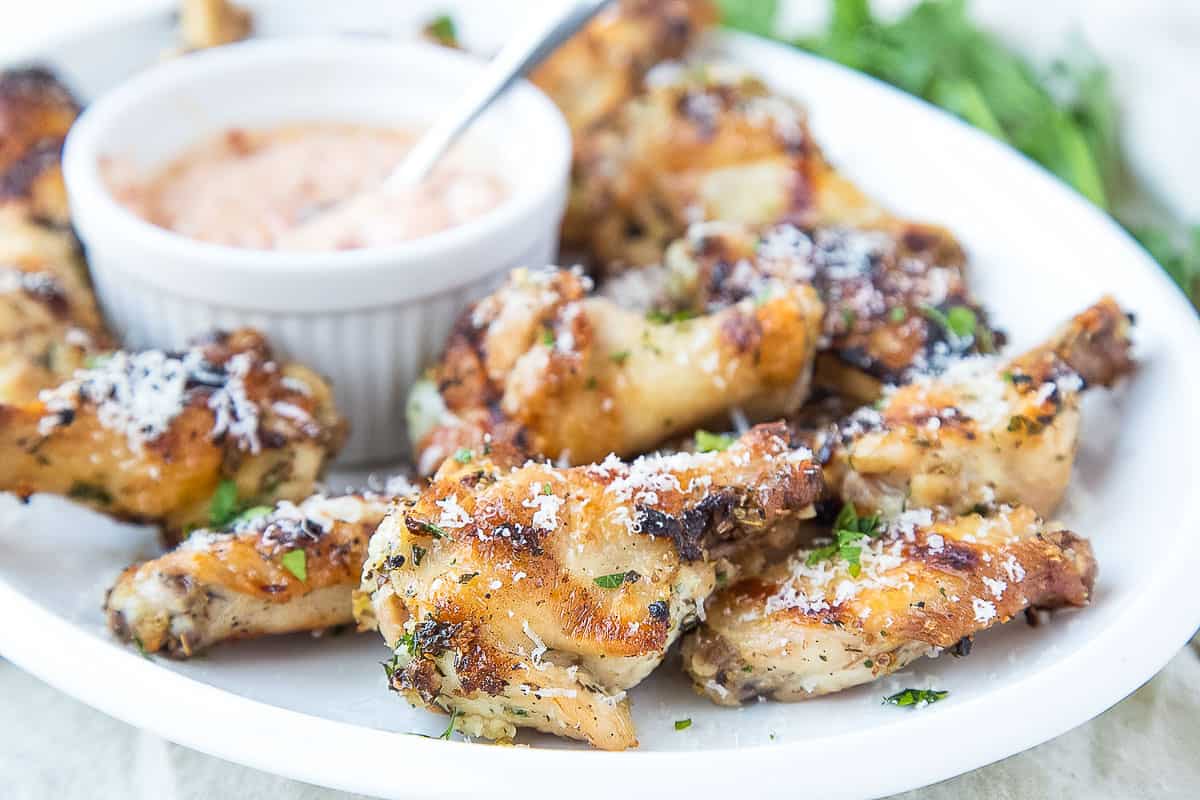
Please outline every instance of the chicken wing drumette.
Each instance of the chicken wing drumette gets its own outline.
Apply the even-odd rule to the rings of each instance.
[[[416,491],[407,482],[392,480],[385,492],[326,497],[318,494],[297,505],[287,501],[246,512],[244,517],[219,530],[199,529],[172,551],[152,560],[128,567],[106,596],[104,609],[114,634],[136,644],[145,652],[160,652],[173,657],[188,657],[222,641],[305,631],[315,632],[353,623],[352,594],[359,584],[369,539],[396,497]]]
[[[312,494],[315,481],[344,438],[345,424],[336,412],[329,385],[305,367],[275,362],[265,341],[253,330],[218,335],[181,353],[115,352],[27,405],[0,405],[0,489],[28,495],[40,492],[70,496],[117,518],[162,523],[171,539],[187,529],[210,524],[217,490],[225,507],[243,507],[287,499],[297,502]]]
[[[79,110],[69,92],[47,71],[36,69],[0,71],[0,402],[20,403],[32,400],[40,390],[60,383],[91,356],[113,347],[100,317],[75,238],[67,227],[69,223],[60,163],[63,138]]]
[[[700,223],[689,227],[687,235],[669,245],[663,266],[628,272],[609,282],[605,291],[624,294],[624,284],[648,285],[656,306],[669,311],[684,309],[695,312],[763,294],[769,284],[814,286],[826,307],[815,380],[819,386],[863,403],[876,400],[884,384],[900,384],[913,376],[935,371],[966,354],[993,351],[1004,339],[989,326],[985,313],[970,295],[965,282],[965,254],[948,231],[931,225],[889,219],[870,229],[839,227],[799,228],[790,224],[759,228],[720,222]]]
[[[641,681],[660,661],[683,627],[702,613],[702,602],[716,588],[716,559],[755,540],[779,521],[811,514],[811,502],[820,490],[820,473],[805,450],[790,449],[782,424],[755,427],[724,452],[645,457],[630,464],[612,457],[599,464],[564,469],[531,462],[520,468],[501,467],[479,452],[448,460],[418,499],[400,503],[373,536],[361,588],[395,657],[389,667],[391,686],[414,704],[461,715],[457,728],[475,735],[507,739],[521,726],[586,741],[603,749],[620,749],[637,744],[624,691]]]
[[[806,396],[823,308],[810,286],[775,287],[776,291],[740,301],[692,319],[651,318],[622,308],[609,299],[588,295],[588,280],[571,270],[516,271],[507,285],[466,312],[458,323],[429,382],[417,385],[410,402],[410,432],[416,445],[418,469],[426,475],[461,448],[479,449],[485,435],[569,464],[589,463],[613,452],[622,457],[649,450],[669,436],[687,431],[739,407],[753,420],[776,419],[797,409]]]
[[[774,94],[759,80],[722,65],[666,65],[656,68],[647,78],[648,91],[625,105],[612,120],[589,131],[577,145],[576,176],[564,229],[585,233],[586,241],[570,243],[589,251],[606,271],[660,263],[667,244],[682,235],[690,223],[708,220],[764,225],[777,223],[862,225],[887,219],[887,214],[827,164],[808,130],[805,113],[796,103]]]
[[[709,0],[621,0],[601,13],[578,34],[573,37],[532,74],[532,79],[562,110],[576,137],[613,114],[641,90],[646,72],[662,61],[678,59],[688,51],[702,32],[715,22],[715,10]]]
[[[855,541],[851,562],[836,550],[803,550],[761,574],[740,579],[711,598],[705,623],[683,643],[684,664],[698,691],[721,705],[735,705],[760,697],[792,702],[869,682],[1012,617],[1024,609],[1087,605],[1097,571],[1089,542],[1057,525],[1044,523],[1028,507],[1001,507],[988,515],[936,516],[928,510],[910,511]]]
[[[803,437],[825,464],[827,491],[837,499],[892,516],[906,508],[945,506],[960,512],[995,502],[1026,504],[1044,516],[1053,513],[1068,485],[1078,443],[1081,393],[1087,386],[1109,386],[1132,370],[1130,320],[1111,298],[1106,298],[1074,317],[1046,342],[1015,358],[975,357],[962,360],[940,374],[888,389],[876,406],[862,408],[833,427]]]

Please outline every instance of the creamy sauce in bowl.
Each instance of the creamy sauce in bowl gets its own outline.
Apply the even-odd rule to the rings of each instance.
[[[146,174],[117,159],[104,159],[100,165],[106,183],[117,201],[146,221],[196,240],[248,249],[294,251],[337,251],[395,244],[447,230],[482,216],[502,203],[509,191],[497,174],[471,163],[462,148],[450,152],[421,186],[396,190],[383,189],[381,184],[412,146],[417,135],[401,129],[334,123],[302,123],[261,130],[230,129],[189,149],[159,170]]]

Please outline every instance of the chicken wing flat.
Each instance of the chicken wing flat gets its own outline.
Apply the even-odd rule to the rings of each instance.
[[[985,313],[970,295],[965,280],[965,254],[949,232],[935,226],[892,219],[868,230],[843,227],[800,228],[788,224],[758,229],[725,223],[702,223],[691,226],[686,236],[669,245],[662,270],[668,306],[701,309],[760,295],[765,283],[812,284],[827,305],[815,377],[818,385],[864,403],[876,400],[884,384],[901,384],[915,375],[936,371],[967,354],[994,351],[1004,337],[990,327]]]
[[[651,68],[662,61],[678,59],[686,53],[701,33],[715,22],[716,11],[708,0],[622,0],[601,13],[578,34],[573,37],[531,75],[531,80],[550,96],[563,112],[574,134],[579,134],[608,117],[641,90],[644,77]]]
[[[160,652],[173,657],[189,657],[222,641],[305,631],[319,631],[353,623],[352,594],[359,584],[369,539],[397,495],[416,490],[392,482],[386,492],[326,497],[318,494],[297,505],[286,500],[218,530],[196,530],[174,550],[158,558],[128,568],[109,591],[104,608],[111,630],[124,641],[136,643],[144,652]]]
[[[602,749],[621,749],[637,744],[625,693],[657,666],[681,629],[703,613],[702,603],[716,586],[716,559],[753,541],[781,520],[812,515],[811,503],[820,491],[820,472],[806,451],[789,447],[783,424],[754,427],[724,452],[645,457],[628,464],[612,456],[599,464],[564,469],[531,462],[517,469],[499,466],[480,453],[447,460],[427,489],[389,514],[372,539],[361,590],[395,658],[389,667],[390,685],[414,704],[459,715],[458,728],[473,735],[508,739],[521,726],[586,741]]]
[[[0,70],[0,207],[18,206],[32,218],[62,226],[70,222],[61,170],[61,151],[66,134],[79,113],[79,107],[69,91],[48,69],[36,68]]]
[[[593,129],[577,144],[576,177],[564,227],[570,245],[589,251],[605,271],[661,263],[666,246],[684,233],[690,223],[708,220],[764,225],[786,222],[807,225],[835,224],[861,226],[887,219],[887,214],[838,173],[825,160],[808,130],[805,113],[797,103],[771,93],[762,82],[738,70],[718,65],[685,66],[675,64],[658,67],[647,76],[648,91],[624,105],[611,122]],[[586,241],[570,241],[573,231],[586,234]]]
[[[746,299],[691,319],[650,318],[588,293],[589,282],[575,271],[550,269],[541,271],[517,270],[506,286],[465,313],[454,330],[432,380],[414,390],[410,428],[416,447],[418,469],[426,475],[461,448],[479,449],[484,438],[514,443],[523,450],[572,464],[591,463],[612,452],[624,457],[651,449],[665,439],[740,407],[752,420],[777,419],[797,409],[806,396],[823,308],[810,286],[780,286],[771,294]]]
[[[345,424],[335,410],[329,385],[305,367],[273,362],[268,345],[256,331],[243,330],[216,336],[181,353],[115,352],[27,405],[0,405],[0,489],[27,495],[40,492],[69,496],[118,518],[163,524],[171,537],[235,509],[287,499],[297,502],[312,494],[315,481],[344,438]]]
[[[890,388],[876,406],[864,407],[832,428],[810,437],[809,444],[826,464],[827,491],[844,502],[892,516],[906,508],[945,506],[960,512],[995,502],[1024,504],[1047,516],[1058,506],[1070,478],[1078,440],[1081,391],[1090,385],[1108,386],[1132,370],[1130,318],[1108,297],[1077,315],[1045,343],[1011,360],[978,356],[960,361],[936,377],[921,378],[903,386]]]
[[[757,697],[793,701],[837,691],[877,679],[1010,618],[1024,609],[1087,605],[1097,570],[1089,542],[1056,525],[1043,523],[1032,509],[1003,507],[987,516],[935,516],[928,510],[910,511],[859,541],[851,562],[836,553],[806,549],[762,574],[738,580],[709,601],[706,621],[683,644],[684,665],[698,691],[721,705],[737,705]]]

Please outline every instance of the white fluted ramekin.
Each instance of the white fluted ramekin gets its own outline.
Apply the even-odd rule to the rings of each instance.
[[[408,387],[437,355],[459,311],[494,285],[514,266],[550,264],[556,254],[570,159],[570,137],[564,120],[550,101],[528,83],[514,88],[471,129],[469,151],[508,182],[510,196],[499,208],[462,226],[399,245],[329,253],[294,253],[240,249],[195,241],[148,223],[115,202],[102,178],[99,159],[110,156],[151,170],[197,142],[232,127],[258,128],[293,122],[329,121],[406,126],[424,126],[480,73],[482,62],[458,52],[421,43],[347,38],[304,38],[246,43],[190,55],[144,72],[91,105],[72,129],[65,147],[64,169],[74,223],[85,246],[96,289],[106,315],[127,346],[174,348],[202,332],[248,325],[263,331],[283,356],[304,362],[332,379],[339,404],[353,427],[342,461],[354,463],[388,460],[408,452],[403,419]]]

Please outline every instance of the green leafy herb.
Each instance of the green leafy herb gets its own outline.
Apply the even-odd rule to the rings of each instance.
[[[855,578],[861,573],[861,541],[865,538],[874,538],[882,534],[878,515],[860,517],[853,503],[846,503],[835,520],[833,528],[834,540],[831,544],[811,550],[806,560],[806,565],[811,566],[837,555],[848,563],[848,572]]]
[[[398,651],[402,647],[411,655],[419,655],[416,639],[413,633],[406,633],[399,638],[396,650]]]
[[[625,350],[611,353],[610,356],[610,360],[619,365],[624,363],[628,358],[631,351]]]
[[[542,494],[548,496],[553,494],[552,485],[548,482],[543,484],[542,490]]]
[[[689,718],[679,720],[674,721],[674,729],[679,732],[688,728],[692,725],[692,720]]]
[[[106,364],[111,358],[111,354],[104,353],[106,354],[95,354],[86,356],[83,362],[84,367],[87,369],[96,369]]]
[[[651,322],[658,324],[666,324],[686,321],[692,319],[696,316],[695,312],[687,309],[672,312],[668,312],[657,309],[653,309],[646,313],[646,319]]]
[[[412,545],[412,559],[414,566],[420,566],[422,560],[427,552],[426,549],[418,545]]]
[[[729,434],[719,434],[700,429],[695,432],[694,437],[696,449],[700,452],[704,452],[723,451],[729,448],[735,441],[735,437]]]
[[[253,520],[271,513],[274,509],[270,506],[262,505],[257,505],[246,509],[238,514],[230,523],[236,524]]]
[[[94,502],[103,505],[109,505],[113,502],[113,497],[104,487],[90,483],[78,481],[72,484],[68,492],[68,496],[75,499]]]
[[[448,535],[445,530],[436,524],[428,521],[418,520],[413,520],[413,523],[421,530],[431,535],[436,538],[446,538]]]
[[[209,516],[211,525],[218,527],[226,525],[234,519],[238,512],[238,490],[235,481],[226,479],[220,482],[211,500]]]
[[[437,43],[449,47],[458,47],[458,41],[456,25],[452,17],[448,14],[441,14],[430,21],[424,28],[424,33],[431,39]]]
[[[393,680],[396,672],[401,668],[399,653],[394,653],[388,661],[380,662],[384,670],[389,683]]]
[[[151,661],[151,656],[140,637],[135,634],[132,637],[132,641],[141,656]]]
[[[554,332],[549,328],[543,328],[541,336],[541,343],[546,346],[553,348],[556,343],[556,338]]]
[[[903,307],[899,306],[891,309],[889,316],[890,320],[894,322],[903,322],[907,317],[907,310]]]
[[[452,711],[448,726],[438,738],[444,740],[449,740],[454,731],[457,720],[461,713],[457,710]]]
[[[929,689],[916,689],[908,688],[884,698],[884,704],[909,707],[932,704],[943,699],[948,696],[949,692]]]
[[[471,449],[465,448],[460,448],[455,452],[454,459],[461,464],[466,464],[471,462],[474,458],[474,453]]]
[[[307,581],[307,574],[306,551],[301,548],[292,550],[284,554],[280,560],[281,565],[298,579],[301,581]]]
[[[954,337],[960,339],[966,339],[974,336],[977,328],[977,316],[971,309],[964,306],[955,306],[944,312],[932,306],[923,305],[920,310],[928,318],[937,324]]]
[[[602,588],[609,589],[616,589],[624,583],[627,573],[622,572],[600,576],[595,578],[594,583]]]

